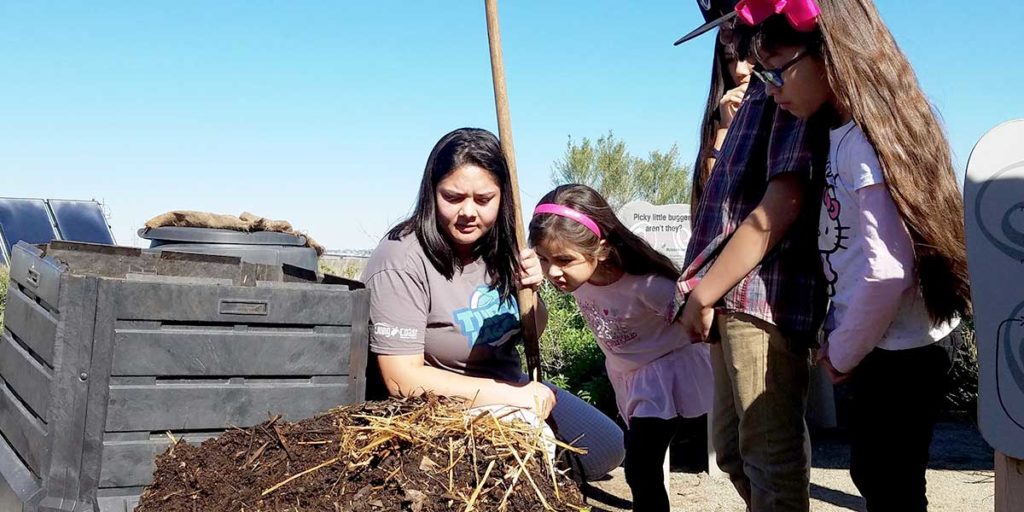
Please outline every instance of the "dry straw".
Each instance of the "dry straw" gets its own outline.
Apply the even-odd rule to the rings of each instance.
[[[333,493],[340,499],[351,494],[353,486],[363,485],[350,476],[363,472],[381,471],[374,478],[373,490],[396,488],[423,496],[433,508],[464,511],[499,510],[521,510],[528,501],[535,510],[585,511],[578,488],[550,457],[542,428],[486,411],[478,413],[468,412],[460,401],[428,396],[420,398],[367,403],[339,408],[309,420],[292,424],[274,419],[251,429],[233,431],[221,437],[235,436],[231,442],[244,447],[234,457],[237,472],[263,473],[259,489],[254,489],[252,500],[236,510],[270,510],[275,502],[303,502],[303,488],[316,488],[321,495]],[[145,502],[161,503],[173,496],[204,494],[209,490],[177,487],[166,482],[155,482],[144,496],[139,510],[146,511]],[[180,447],[174,447],[158,461],[158,466],[188,464]],[[563,453],[584,453],[581,449],[556,441]],[[326,493],[316,480],[334,480],[334,488]],[[218,452],[204,444],[202,450]]]

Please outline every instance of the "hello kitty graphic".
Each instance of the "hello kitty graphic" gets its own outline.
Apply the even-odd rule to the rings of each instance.
[[[840,214],[842,206],[835,193],[836,177],[829,164],[826,168],[826,185],[823,195],[823,209],[819,218],[818,240],[819,250],[822,254],[825,262],[824,271],[828,287],[828,296],[832,298],[835,294],[835,285],[839,277],[832,266],[830,256],[840,250],[849,248],[843,242],[849,238],[844,232],[850,228],[841,224]]]

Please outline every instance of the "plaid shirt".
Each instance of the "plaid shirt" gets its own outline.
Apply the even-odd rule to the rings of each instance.
[[[826,127],[816,119],[805,122],[779,109],[766,92],[762,82],[754,80],[750,84],[743,103],[731,125],[717,161],[691,221],[692,233],[681,278],[678,283],[676,300],[681,309],[687,295],[707,272],[732,234],[761,201],[770,179],[786,172],[799,173],[809,185],[805,193],[804,210],[782,239],[761,261],[757,266],[716,304],[716,311],[749,314],[774,324],[791,337],[803,337],[814,334],[820,326],[826,304],[820,258],[817,247],[817,222],[828,144]]]

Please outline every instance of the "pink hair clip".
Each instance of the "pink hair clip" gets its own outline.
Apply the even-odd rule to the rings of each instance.
[[[735,9],[740,19],[749,25],[756,25],[762,22],[770,16],[776,14],[783,14],[791,26],[798,31],[809,32],[815,28],[820,9],[815,0],[742,0],[737,4]]]
[[[536,207],[533,215],[536,216],[540,214],[550,214],[560,216],[571,219],[583,225],[593,232],[599,238],[601,238],[601,230],[596,222],[586,215],[567,206],[550,203],[544,203]]]

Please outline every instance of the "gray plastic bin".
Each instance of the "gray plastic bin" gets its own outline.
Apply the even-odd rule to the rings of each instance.
[[[170,251],[240,257],[243,261],[273,265],[288,264],[316,272],[318,265],[318,257],[315,250],[306,246],[305,236],[276,232],[245,232],[222,229],[185,227],[141,228],[137,233],[141,238],[150,240],[151,247],[143,252],[155,252]]]
[[[136,249],[54,241],[43,249],[21,243],[13,251],[10,285],[0,355],[0,511],[59,511],[126,512],[133,509],[144,486],[151,481],[154,456],[167,448],[170,434],[193,442],[215,436],[232,425],[246,427],[266,420],[271,413],[299,420],[331,407],[364,400],[369,294],[357,283],[325,284],[297,278],[289,267],[249,264],[234,258],[170,253],[145,255]]]

